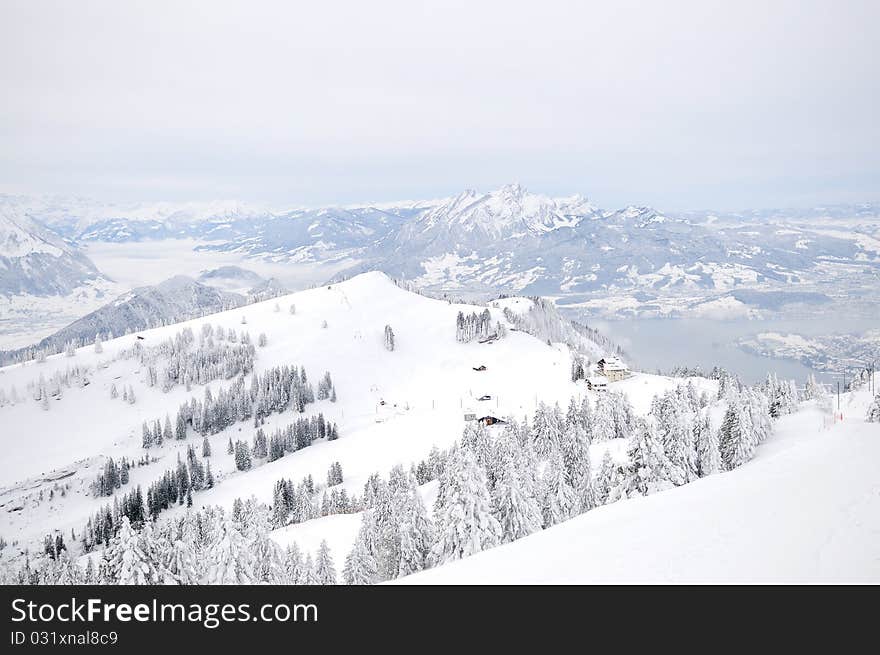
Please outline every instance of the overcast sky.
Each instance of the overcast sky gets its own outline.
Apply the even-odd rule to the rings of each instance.
[[[0,192],[76,194],[107,199],[238,199],[284,205],[432,197],[519,181],[533,191],[557,194],[584,193],[606,208],[640,202],[666,209],[792,206],[880,199],[880,2],[671,1],[527,2],[380,0],[301,2],[57,2],[0,0]]]

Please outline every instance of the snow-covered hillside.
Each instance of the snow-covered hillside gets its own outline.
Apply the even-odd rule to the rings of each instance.
[[[406,584],[772,583],[880,583],[880,424],[864,421],[869,394],[861,391],[843,396],[843,421],[833,422],[811,402],[798,413],[780,418],[774,436],[760,448],[754,460],[731,472],[720,473],[659,494],[622,501],[595,510],[547,530],[451,564],[399,580]]]
[[[442,447],[460,437],[465,413],[482,411],[519,417],[534,411],[537,402],[564,402],[584,390],[570,381],[570,353],[565,345],[548,343],[521,332],[509,332],[505,338],[487,344],[455,342],[455,320],[459,311],[469,313],[481,308],[430,299],[399,288],[383,274],[372,272],[332,286],[321,287],[211,316],[138,333],[104,342],[100,354],[91,345],[77,349],[73,357],[57,354],[44,361],[0,368],[0,386],[8,402],[14,387],[19,402],[1,407],[5,455],[0,470],[2,513],[0,532],[6,539],[34,539],[52,528],[77,529],[105,500],[85,496],[104,456],[140,458],[142,422],[172,417],[183,400],[204,395],[205,386],[194,384],[190,393],[181,384],[166,392],[148,385],[148,370],[136,359],[119,355],[137,344],[155,346],[189,326],[197,335],[205,323],[249,334],[254,344],[263,332],[268,344],[256,351],[255,372],[286,364],[303,365],[314,383],[326,371],[331,372],[339,402],[319,401],[313,410],[338,423],[342,437],[241,474],[225,451],[229,437],[252,439],[253,424],[241,423],[210,437],[217,488],[197,495],[198,504],[230,504],[233,498],[254,495],[269,502],[276,478],[309,474],[321,479],[332,461],[340,461],[346,471],[345,486],[358,491],[370,473],[424,458],[434,443]],[[150,452],[160,462],[133,470],[131,486],[148,483],[163,472],[194,439],[172,442]],[[672,379],[638,376],[624,383],[635,391],[643,410],[653,393],[675,385]],[[34,397],[43,381],[51,393],[54,378],[81,371],[87,386],[61,384],[62,396],[50,398],[44,410]],[[48,493],[59,474],[73,487],[70,495],[40,503],[36,499],[40,489]],[[291,423],[293,414],[271,414],[263,427],[267,432]],[[390,353],[382,343],[386,323],[394,329],[396,348]],[[232,382],[219,380],[207,384],[215,395]],[[137,402],[125,404],[121,394],[130,387]],[[491,309],[494,320],[505,321],[502,311]],[[110,398],[114,384],[120,397]],[[476,400],[490,394],[491,401]]]
[[[651,413],[651,426],[666,421],[700,451],[723,422],[767,422],[767,396],[743,390],[747,404],[735,410],[733,379],[675,378],[636,373],[600,392],[587,391],[582,380],[572,381],[572,351],[549,337],[560,329],[536,319],[527,326],[539,335],[525,333],[521,319],[535,307],[533,300],[509,297],[485,307],[435,300],[406,290],[381,273],[369,273],[338,283],[80,348],[71,353],[0,369],[0,415],[4,455],[0,468],[0,536],[6,542],[0,560],[20,564],[24,550],[40,551],[46,535],[66,541],[67,551],[78,557],[99,531],[118,548],[135,538],[119,517],[136,503],[155,510],[157,530],[202,512],[213,522],[212,506],[243,516],[236,499],[245,499],[256,522],[240,529],[219,521],[216,544],[225,544],[221,532],[274,553],[266,538],[283,547],[294,544],[328,562],[327,543],[339,569],[359,540],[364,515],[380,477],[408,475],[418,504],[430,508],[448,483],[430,462],[465,437],[500,444],[511,437],[504,425],[475,431],[473,417],[527,419],[540,436],[564,415],[570,429],[585,413],[596,412],[584,470],[593,472],[577,490],[612,502],[561,524],[579,506],[572,487],[561,486],[563,513],[552,503],[541,511],[554,527],[474,557],[500,578],[513,566],[524,581],[538,580],[545,569],[562,581],[564,566],[546,568],[529,549],[558,549],[562,558],[588,551],[609,559],[607,580],[648,543],[672,549],[683,530],[693,557],[666,557],[668,573],[650,577],[641,563],[619,579],[686,579],[712,575],[707,553],[718,550],[726,571],[743,572],[728,561],[740,551],[751,555],[744,536],[767,532],[774,558],[789,533],[802,538],[805,559],[840,525],[834,509],[852,500],[852,521],[863,521],[864,531],[849,531],[826,552],[836,555],[853,548],[854,569],[825,568],[829,578],[847,571],[871,573],[873,523],[861,515],[875,508],[876,488],[866,443],[876,426],[821,431],[824,415],[812,408],[778,420],[779,434],[759,448],[757,460],[716,476],[712,458],[685,463],[692,454],[656,455],[657,479],[645,477],[630,457],[655,455],[660,432],[640,419]],[[844,468],[829,470],[830,452],[847,438],[847,456],[862,461],[841,496],[825,485],[844,480]],[[551,448],[539,453],[542,485],[550,484],[568,453]],[[471,575],[468,561],[440,566],[424,581]],[[236,573],[235,580],[279,579],[280,569],[271,562],[263,572]],[[728,540],[731,551],[700,545],[695,531],[705,523],[709,541]],[[751,456],[728,444],[720,455],[737,465]],[[613,498],[667,488],[685,484],[644,498],[613,502]],[[230,581],[213,567],[192,580]],[[187,479],[186,492],[174,488],[171,503],[165,495],[170,480]],[[496,336],[471,339],[461,320]],[[800,529],[800,517],[815,510],[823,521]],[[307,507],[287,507],[289,493],[302,498],[308,489]],[[792,508],[794,498],[815,499],[815,508]],[[822,477],[826,477],[805,493],[803,476]],[[474,467],[461,447],[447,455]],[[569,563],[575,577],[596,571]],[[301,443],[302,430],[311,431],[319,419],[321,429]],[[769,559],[754,570],[768,576]],[[758,410],[763,419],[742,415]]]

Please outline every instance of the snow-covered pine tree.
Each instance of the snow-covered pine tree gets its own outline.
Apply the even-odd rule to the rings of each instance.
[[[693,442],[693,428],[691,424],[690,408],[685,394],[670,390],[660,396],[654,396],[650,415],[654,422],[654,426],[663,446],[664,454],[673,467],[672,482],[677,485],[684,484],[696,478],[696,452]]]
[[[314,574],[318,585],[333,585],[337,584],[337,576],[333,560],[326,540],[322,540],[317,553],[315,560]]]
[[[206,584],[250,584],[254,583],[252,554],[247,542],[231,518],[222,522],[218,541],[211,546],[208,553],[208,566]]]
[[[709,419],[708,413],[703,411],[693,423],[693,441],[696,454],[697,476],[704,477],[719,472],[721,468],[718,431],[712,429]]]
[[[571,370],[571,381],[576,382],[585,378],[585,371],[583,357],[576,353],[574,353],[572,357]]]
[[[443,476],[445,481],[442,505],[439,509],[438,538],[431,551],[430,562],[435,565],[463,558],[500,544],[502,532],[500,524],[492,514],[491,499],[487,488],[485,475],[477,463],[472,451],[466,448],[458,448],[448,462]]]
[[[311,554],[307,553],[301,569],[301,580],[300,584],[312,586],[319,584],[315,572],[315,568]]]
[[[376,561],[370,550],[367,533],[369,528],[365,526],[362,518],[362,525],[352,549],[346,557],[343,572],[343,582],[348,585],[366,585],[373,584],[377,577],[377,566]]]
[[[189,543],[181,539],[177,539],[171,544],[163,564],[163,578],[162,583],[167,584],[191,585],[200,584],[200,577],[194,551]]]
[[[534,450],[539,459],[546,460],[559,449],[562,439],[563,419],[558,404],[551,408],[541,401],[536,410],[532,426],[532,437]]]
[[[407,476],[405,484],[394,493],[394,501],[400,520],[398,524],[399,554],[399,565],[397,576],[402,577],[422,570],[427,567],[431,547],[435,539],[435,529],[421,498],[414,480],[411,476]]]
[[[660,437],[650,422],[639,421],[635,433],[630,441],[628,452],[628,464],[623,470],[623,476],[618,482],[618,489],[612,489],[610,497],[615,498],[631,497],[636,494],[647,495],[672,487],[678,473],[666,457]]]
[[[533,489],[529,489],[522,481],[513,458],[506,461],[495,484],[493,495],[495,516],[501,527],[501,543],[507,543],[541,530],[543,525],[543,517]]]
[[[543,526],[547,528],[567,520],[573,516],[578,502],[560,453],[555,453],[548,461],[541,480],[541,506],[543,518]]]
[[[297,585],[302,584],[303,564],[300,550],[295,541],[285,549],[283,561],[284,573],[284,578],[287,584]]]
[[[868,408],[866,415],[866,421],[871,422],[880,422],[880,393],[878,393],[873,399]]]
[[[723,469],[731,470],[750,460],[754,454],[755,442],[748,407],[743,393],[731,393],[729,397],[729,403],[723,419],[719,439],[719,448]]]
[[[111,584],[130,585],[138,585],[157,584],[161,578],[156,568],[156,563],[151,560],[144,551],[139,534],[131,525],[127,516],[122,516],[119,530],[104,553],[104,558],[106,562],[106,569],[107,582]]]
[[[610,452],[605,450],[603,457],[593,485],[593,498],[596,506],[600,506],[605,504],[611,491],[615,467]]]
[[[592,476],[589,446],[586,436],[579,422],[576,421],[567,425],[562,435],[561,450],[562,459],[571,485],[574,491],[577,501],[572,511],[573,515],[588,511],[594,507],[594,503],[592,491]]]
[[[390,325],[386,325],[384,329],[384,345],[387,351],[394,351],[395,347],[395,336],[393,331]]]
[[[596,400],[596,405],[595,410],[592,414],[593,424],[593,441],[596,442],[606,441],[615,438],[616,434],[614,416],[613,402],[609,394],[607,392],[599,394]]]

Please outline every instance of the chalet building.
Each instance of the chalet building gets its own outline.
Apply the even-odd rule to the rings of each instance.
[[[615,382],[629,377],[630,373],[626,365],[617,356],[611,356],[600,359],[597,364],[598,373],[606,378],[610,382]]]
[[[598,376],[591,376],[586,379],[586,383],[588,390],[595,391],[608,391],[608,380],[606,377]]]
[[[487,415],[479,418],[477,422],[484,426],[488,426],[505,423],[505,421],[501,419],[491,415]]]

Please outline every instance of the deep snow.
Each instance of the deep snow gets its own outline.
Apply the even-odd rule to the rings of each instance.
[[[880,425],[865,422],[866,391],[844,396],[843,421],[834,424],[810,402],[800,412],[779,419],[775,432],[752,461],[730,472],[713,475],[674,489],[601,507],[547,530],[472,557],[397,581],[403,584],[728,583],[879,583],[880,575]]]
[[[282,477],[299,480],[309,473],[320,482],[333,461],[341,462],[347,491],[361,494],[367,477],[376,470],[384,476],[396,463],[406,466],[427,456],[432,444],[444,448],[460,437],[467,411],[522,417],[533,413],[538,401],[567,403],[571,397],[587,393],[582,385],[570,382],[570,353],[564,344],[548,344],[527,334],[511,331],[505,338],[489,344],[455,342],[455,319],[458,312],[482,311],[482,307],[454,304],[421,296],[398,287],[383,273],[368,273],[331,286],[324,286],[203,318],[141,332],[145,345],[156,344],[189,325],[197,335],[203,322],[249,333],[254,341],[265,331],[269,345],[257,349],[256,372],[282,364],[304,365],[313,385],[326,370],[332,374],[339,402],[322,401],[308,406],[306,416],[321,412],[340,426],[340,440],[323,442],[247,472],[234,471],[233,458],[225,453],[228,439],[253,439],[253,423],[239,423],[209,438],[213,453],[210,463],[219,485],[193,495],[196,506],[218,504],[229,508],[235,498],[253,496],[271,503],[273,484]],[[8,395],[13,384],[24,401],[0,408],[0,441],[5,452],[0,467],[0,535],[23,546],[36,544],[52,529],[79,531],[89,516],[109,500],[87,496],[88,485],[99,473],[105,457],[141,457],[141,422],[173,418],[180,403],[192,396],[203,397],[205,388],[195,384],[189,394],[182,385],[166,393],[146,385],[146,373],[134,359],[115,359],[113,355],[135,343],[135,334],[105,342],[100,355],[90,345],[77,350],[75,357],[53,356],[44,361],[0,368],[0,386]],[[71,387],[45,411],[27,394],[26,383],[76,365],[91,367],[90,384],[83,388]],[[131,482],[118,493],[154,482],[191,443],[200,452],[201,436],[191,434],[186,441],[172,441],[150,451],[160,461],[131,471]],[[646,411],[652,396],[684,381],[638,373],[620,385],[640,412]],[[268,434],[301,416],[290,411],[270,416],[263,427]],[[62,480],[72,488],[66,496],[37,501],[41,488],[47,496],[57,477],[70,474]],[[391,324],[397,340],[393,353],[383,348],[384,325]],[[132,385],[138,402],[130,406],[121,399],[123,386]],[[214,381],[209,385],[214,393],[232,381]],[[110,399],[110,385],[116,383],[121,398]],[[504,320],[501,310],[492,308],[493,320]],[[697,380],[705,389],[714,390],[713,382]],[[611,444],[619,457],[623,444]],[[486,393],[492,401],[475,400]],[[487,371],[472,371],[482,363]],[[346,553],[334,553],[340,563]]]

